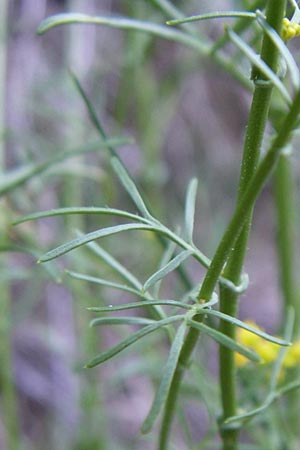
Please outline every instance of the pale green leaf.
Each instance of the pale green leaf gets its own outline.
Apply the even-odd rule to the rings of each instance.
[[[218,318],[231,323],[252,333],[266,340],[278,345],[283,346],[288,346],[292,344],[284,339],[283,339],[270,335],[262,330],[259,329],[254,327],[249,324],[238,319],[232,316],[225,314],[221,312],[210,309],[205,312],[209,315],[212,315],[218,317]]]
[[[48,252],[44,255],[40,257],[39,262],[44,262],[49,261],[65,254],[77,248],[97,239],[123,232],[131,230],[140,230],[157,231],[157,228],[148,225],[140,224],[135,224],[129,223],[105,228],[91,232],[66,243],[65,243],[54,249]]]
[[[42,34],[54,27],[70,24],[87,24],[102,25],[120,29],[145,32],[155,36],[183,44],[197,51],[201,54],[208,54],[209,50],[209,45],[194,37],[184,32],[166,26],[144,21],[137,20],[125,17],[115,17],[93,16],[77,13],[63,13],[49,17],[42,21],[37,31],[38,34]]]
[[[181,265],[183,261],[185,261],[193,252],[194,251],[187,250],[180,253],[168,263],[163,267],[156,272],[150,277],[148,279],[145,283],[143,287],[143,291],[146,291],[156,283],[162,279]]]
[[[168,397],[172,381],[177,367],[180,354],[184,341],[185,334],[186,328],[186,321],[184,321],[179,327],[177,331],[169,353],[168,359],[163,371],[162,377],[152,405],[147,417],[142,425],[141,432],[145,434],[151,431],[155,421],[160,412]]]
[[[193,306],[188,304],[173,300],[164,300],[158,299],[160,300],[147,300],[138,302],[134,302],[121,305],[112,305],[96,307],[89,307],[87,308],[89,311],[102,313],[103,312],[119,311],[124,310],[137,308],[142,307],[150,307],[156,305],[163,305],[181,308],[188,310],[193,309]]]
[[[146,325],[151,324],[156,322],[157,321],[151,319],[140,317],[100,317],[102,318],[97,318],[92,320],[90,323],[90,327],[93,327],[103,325]]]
[[[143,216],[148,219],[153,219],[145,204],[133,180],[129,175],[123,164],[121,162],[118,157],[111,157],[111,164],[114,170],[124,187]]]
[[[140,292],[142,289],[142,283],[123,265],[109,253],[101,247],[98,243],[94,242],[90,242],[85,246],[89,249],[97,256],[106,263],[117,273],[125,280]],[[83,235],[81,232],[80,234],[82,237]]]
[[[112,138],[105,141],[99,141],[87,144],[76,149],[66,151],[58,153],[56,156],[44,162],[37,164],[32,164],[24,166],[20,168],[10,170],[1,176],[0,183],[0,196],[23,184],[38,175],[45,172],[54,166],[70,158],[90,152],[94,152],[112,145],[116,147],[122,146],[132,142],[132,139],[126,138]]]
[[[22,223],[28,221],[44,218],[56,216],[75,215],[106,215],[117,216],[131,219],[137,221],[137,222],[148,223],[148,221],[142,217],[122,210],[107,207],[103,208],[99,207],[65,207],[67,208],[54,209],[46,211],[37,212],[23,217],[13,222],[14,225]]]
[[[217,11],[213,12],[199,15],[195,15],[188,17],[187,17],[180,19],[175,19],[167,21],[167,25],[178,25],[191,22],[207,20],[211,19],[230,18],[244,18],[255,19],[256,17],[255,13],[243,11]]]
[[[256,362],[261,362],[262,360],[258,354],[244,346],[239,343],[233,339],[215,329],[208,326],[202,323],[189,319],[188,322],[191,326],[205,333],[217,342],[235,352],[237,352],[244,356],[250,360]]]
[[[169,317],[168,318],[157,321],[155,323],[148,325],[140,330],[132,334],[127,338],[117,345],[106,351],[94,358],[85,365],[86,368],[91,368],[96,366],[110,359],[134,343],[143,337],[157,330],[174,322],[184,319],[186,317],[183,315],[179,315],[175,316]]]
[[[197,179],[193,178],[190,182],[188,186],[185,205],[185,219],[184,236],[187,241],[191,243],[193,240],[194,219],[195,213],[195,208],[197,191],[198,183]]]

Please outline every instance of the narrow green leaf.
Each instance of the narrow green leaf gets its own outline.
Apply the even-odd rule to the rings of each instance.
[[[75,24],[77,23],[109,26],[115,28],[128,30],[145,32],[155,36],[183,44],[197,51],[201,54],[208,54],[209,50],[209,45],[198,39],[184,32],[165,26],[149,22],[137,20],[125,17],[117,17],[91,16],[83,14],[73,13],[64,13],[51,16],[42,21],[37,31],[38,34],[42,34],[54,27],[69,24]]]
[[[140,224],[136,224],[128,223],[130,224],[125,224],[109,227],[92,232],[84,235],[66,243],[48,252],[39,259],[38,263],[49,261],[65,254],[79,247],[97,239],[101,238],[122,232],[132,230],[142,230],[157,231],[157,228],[148,225]]]
[[[143,337],[165,326],[177,321],[185,318],[185,315],[178,315],[176,316],[168,317],[168,318],[157,321],[155,323],[148,325],[137,332],[134,333],[117,345],[106,351],[94,358],[85,365],[86,368],[91,368],[96,366],[110,359]]]
[[[278,345],[283,346],[290,346],[291,344],[290,342],[284,339],[278,338],[267,333],[248,324],[234,317],[215,310],[210,309],[205,312],[208,313],[206,314],[215,316],[222,320],[229,322],[254,334],[266,340]]]
[[[269,24],[268,24],[263,15],[259,10],[256,13],[258,23],[272,41],[279,51],[280,55],[285,59],[287,66],[290,72],[292,82],[295,88],[298,89],[300,84],[299,69],[294,58],[286,45],[281,38]]]
[[[75,156],[91,152],[99,151],[99,149],[107,148],[108,146],[113,145],[117,147],[125,145],[133,141],[132,139],[126,138],[112,138],[105,141],[99,141],[87,144],[76,149],[65,151],[46,161],[38,164],[32,164],[9,171],[1,176],[0,185],[0,196],[5,194],[28,181],[34,177],[50,169],[55,165]]]
[[[155,320],[141,317],[100,317],[102,318],[97,318],[92,320],[90,323],[90,327],[93,327],[101,325],[148,325],[156,322]]]
[[[187,250],[180,253],[167,264],[152,275],[145,283],[143,287],[143,291],[146,291],[156,283],[160,280],[162,279],[168,274],[173,271],[181,265],[183,261],[184,261],[194,252],[190,250]]]
[[[252,361],[257,362],[262,362],[261,358],[258,354],[244,346],[239,343],[233,339],[230,338],[226,335],[202,323],[189,319],[188,322],[191,326],[205,333],[217,342],[222,345],[234,351],[239,353],[247,358]]]
[[[142,217],[122,210],[107,207],[103,208],[95,207],[65,207],[67,208],[54,209],[46,211],[37,212],[23,217],[13,222],[14,226],[15,225],[28,221],[36,220],[38,219],[56,216],[75,215],[75,214],[82,215],[109,215],[122,217],[131,219],[137,221],[137,222],[148,223],[148,221]]]
[[[159,266],[159,269],[163,268],[167,263],[171,260],[177,246],[177,244],[172,241],[167,241],[166,246],[161,258]],[[157,299],[160,295],[159,296],[161,284],[162,279],[156,283],[156,284],[153,290],[153,298]]]
[[[142,307],[150,307],[154,305],[163,305],[181,308],[188,310],[193,309],[193,306],[188,304],[173,300],[162,300],[147,300],[138,302],[134,302],[121,305],[115,305],[117,306],[110,305],[102,307],[90,307],[86,308],[90,311],[103,313],[102,312],[118,311],[137,308]]]
[[[195,15],[181,19],[176,19],[170,20],[165,23],[168,25],[180,25],[180,24],[210,19],[229,18],[244,18],[255,19],[256,17],[255,13],[242,11],[215,11],[217,12],[206,13],[208,14]]]
[[[142,283],[123,265],[109,253],[101,247],[98,243],[94,242],[90,242],[85,246],[91,251],[102,260],[108,264],[111,268],[136,289],[140,292],[142,289]],[[84,234],[79,234],[82,236]]]
[[[194,225],[195,207],[198,183],[197,178],[193,178],[190,182],[188,186],[186,198],[185,209],[185,221],[184,236],[187,241],[191,243],[193,242],[193,233]]]
[[[170,388],[178,362],[181,350],[184,343],[184,338],[187,325],[185,320],[179,327],[176,333],[174,340],[172,344],[167,362],[164,368],[163,373],[160,384],[157,391],[152,405],[147,417],[144,422],[140,431],[144,434],[150,432],[158,415],[159,415],[161,409],[167,400]]]
[[[283,97],[287,102],[290,105],[292,102],[291,98],[286,88],[282,82],[279,78],[260,57],[259,55],[255,53],[253,49],[240,38],[236,33],[229,29],[227,31],[230,39],[245,55],[256,68],[275,86],[279,90]]]
[[[116,157],[111,157],[111,164],[114,170],[124,187],[143,216],[148,219],[153,219],[145,204],[133,180],[128,173],[128,172],[124,167],[120,160]]]
[[[247,421],[251,419],[261,413],[265,411],[274,402],[280,398],[284,395],[293,391],[300,388],[300,382],[297,378],[297,380],[291,382],[281,387],[276,391],[271,392],[263,404],[256,408],[252,410],[229,418],[224,421],[224,425],[225,429],[227,424],[229,426],[233,423],[243,421]]]
[[[66,270],[66,273],[70,276],[75,279],[89,282],[103,286],[104,286],[116,289],[127,292],[129,292],[136,296],[145,298],[141,295],[140,291],[136,289],[129,286],[118,283],[117,283],[100,278],[84,274]]]

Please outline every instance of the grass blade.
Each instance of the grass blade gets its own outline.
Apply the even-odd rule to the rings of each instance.
[[[172,381],[178,362],[181,350],[184,343],[184,338],[187,325],[185,320],[179,327],[178,329],[171,347],[168,359],[164,369],[160,384],[157,391],[152,405],[147,417],[142,425],[141,432],[145,434],[151,431],[155,421],[167,399]]]
[[[188,186],[186,198],[185,209],[185,219],[184,236],[187,241],[191,243],[193,242],[193,237],[194,221],[195,211],[196,199],[198,183],[197,179],[193,178],[190,182]]]
[[[188,322],[191,326],[205,333],[217,342],[222,345],[232,350],[233,351],[237,352],[254,362],[262,362],[261,358],[258,354],[244,346],[239,343],[233,339],[230,338],[226,335],[202,323],[189,319]]]
[[[49,261],[65,254],[71,251],[92,241],[108,236],[122,232],[132,230],[141,230],[158,231],[158,229],[153,226],[146,225],[142,224],[134,224],[131,223],[127,224],[123,224],[105,228],[89,233],[61,245],[41,256],[38,262],[40,263]]]
[[[188,258],[194,252],[191,250],[187,250],[180,253],[168,263],[163,267],[156,272],[150,277],[146,281],[143,287],[143,291],[146,291],[155,284],[162,279],[168,274],[173,271],[180,266],[180,264]]]
[[[143,337],[157,330],[158,329],[170,324],[176,321],[184,319],[186,317],[183,315],[173,316],[168,318],[157,321],[155,323],[148,325],[137,332],[132,334],[127,338],[117,345],[106,351],[102,353],[88,362],[85,366],[85,368],[91,368],[96,366],[110,359]]]

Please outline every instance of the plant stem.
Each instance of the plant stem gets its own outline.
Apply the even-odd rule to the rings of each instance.
[[[279,151],[285,144],[296,122],[300,107],[298,94],[278,135],[255,175],[254,175],[259,157],[261,144],[268,116],[272,85],[266,88],[259,85],[260,74],[256,74],[256,86],[251,107],[245,141],[243,158],[236,209],[219,245],[202,284],[198,298],[202,301],[208,301],[211,297],[219,276],[228,257],[235,262],[227,265],[227,271],[233,282],[239,282],[241,270],[245,254],[254,203],[264,184],[277,162]],[[188,334],[179,360],[179,364],[172,383],[168,400],[165,409],[160,438],[160,450],[166,449],[171,422],[183,373],[183,368],[187,365],[199,335],[197,331],[191,329]],[[235,380],[235,373],[233,352],[229,353],[228,361],[222,347],[220,359],[221,363],[221,385],[223,409],[223,419],[235,413],[236,409]],[[285,0],[268,1],[267,20],[274,29],[280,32],[285,6]],[[262,59],[275,71],[277,66],[277,51],[268,37],[264,36],[261,55]],[[236,450],[238,440],[238,430],[232,429],[222,430],[223,450]],[[236,295],[226,289],[226,297],[230,296],[229,301],[225,299],[224,290],[222,293],[223,299],[221,307],[222,312],[236,315]],[[222,324],[221,330],[230,336],[234,336],[234,327]],[[202,316],[197,319],[202,321]]]
[[[287,310],[292,306],[295,313],[295,319],[294,330],[296,336],[299,331],[300,317],[299,318],[300,310],[296,293],[294,274],[295,255],[294,248],[294,238],[295,230],[294,226],[295,216],[295,199],[293,195],[294,190],[294,186],[291,162],[288,154],[281,154],[275,173],[274,182],[274,189],[275,203],[277,214],[277,243],[279,264],[280,280],[284,302],[284,310],[283,325],[287,316]]]
[[[256,170],[260,155],[262,142],[268,117],[272,90],[272,86],[263,88],[256,82],[248,123],[244,146],[238,191],[237,206],[239,205],[248,186]],[[222,420],[237,414],[235,354],[225,346],[219,346],[219,371],[222,405]],[[252,210],[250,210],[241,233],[229,255],[223,275],[234,283],[238,283],[242,272],[252,220]],[[220,286],[220,311],[228,315],[235,317],[238,311],[238,295],[224,286]],[[285,1],[278,0],[277,2],[269,1],[267,9],[267,21],[279,34],[285,10]],[[277,68],[278,51],[265,34],[262,44],[261,57],[275,73]],[[224,450],[233,450],[237,448],[239,428],[223,428],[220,422],[220,429]],[[220,325],[220,331],[235,340],[235,325],[221,320]]]

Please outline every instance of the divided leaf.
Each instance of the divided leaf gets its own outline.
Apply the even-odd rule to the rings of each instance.
[[[179,315],[175,316],[169,317],[168,318],[157,321],[155,323],[148,325],[140,330],[132,334],[127,338],[120,343],[108,350],[102,353],[88,362],[85,366],[85,368],[91,368],[96,366],[110,359],[143,337],[159,329],[176,321],[184,319],[186,317],[183,315]]]

